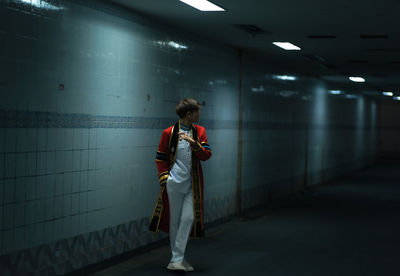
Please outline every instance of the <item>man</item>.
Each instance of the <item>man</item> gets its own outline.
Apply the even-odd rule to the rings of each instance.
[[[205,128],[195,124],[199,119],[200,113],[200,104],[195,100],[191,98],[187,98],[180,101],[176,107],[176,112],[179,117],[179,121],[173,126],[171,126],[163,131],[156,158],[160,187],[160,192],[150,225],[150,230],[156,233],[159,229],[163,231],[169,232],[172,257],[167,267],[170,270],[192,271],[195,269],[185,260],[184,255],[188,239],[190,234],[194,237],[200,237],[204,236],[204,216],[203,199],[204,191],[202,170],[200,162],[208,160],[211,156],[211,150],[208,144]]]

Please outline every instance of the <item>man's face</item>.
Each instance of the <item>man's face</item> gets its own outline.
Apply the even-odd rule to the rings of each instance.
[[[200,110],[196,110],[198,111],[194,111],[190,113],[191,119],[193,122],[198,122],[200,115]]]

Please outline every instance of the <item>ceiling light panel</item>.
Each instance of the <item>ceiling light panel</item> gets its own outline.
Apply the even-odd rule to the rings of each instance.
[[[178,0],[197,9],[201,11],[225,11],[224,9],[206,0]]]
[[[349,77],[350,80],[354,82],[365,82],[365,79],[361,77]]]
[[[277,46],[286,50],[301,50],[301,48],[291,43],[287,42],[273,42],[273,44]]]

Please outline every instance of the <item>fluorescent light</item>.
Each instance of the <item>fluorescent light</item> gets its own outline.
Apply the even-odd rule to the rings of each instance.
[[[206,0],[178,0],[193,7],[201,11],[225,11],[224,9]]]
[[[388,92],[385,91],[381,93],[386,96],[393,96],[393,92],[390,92],[386,91]]]
[[[399,100],[400,102],[400,96],[397,96],[392,98],[395,100]]]
[[[273,78],[275,79],[284,80],[293,81],[297,79],[295,76],[281,75],[274,75]]]
[[[273,42],[273,44],[277,46],[286,50],[301,50],[300,47],[297,46],[292,44],[293,43],[285,42]]]
[[[357,97],[358,96],[353,94],[352,94],[345,95],[345,98],[352,99],[356,99]]]
[[[188,48],[188,46],[181,44],[178,43],[173,41],[155,41],[154,43],[159,46],[164,47],[168,47],[173,48],[179,50],[187,50]]]
[[[343,94],[343,91],[341,90],[329,90],[329,93],[334,95],[338,95]]]
[[[354,82],[365,82],[365,79],[361,77],[349,77],[350,80]]]

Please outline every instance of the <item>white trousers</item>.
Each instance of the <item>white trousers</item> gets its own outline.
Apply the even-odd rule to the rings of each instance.
[[[167,190],[169,202],[170,212],[170,243],[172,255],[171,262],[183,262],[185,250],[188,241],[194,220],[193,211],[193,202],[191,185],[191,181],[177,184],[167,179]]]

